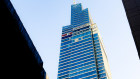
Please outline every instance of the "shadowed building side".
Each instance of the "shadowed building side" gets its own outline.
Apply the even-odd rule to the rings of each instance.
[[[46,73],[43,67],[43,62],[38,53],[29,36],[22,23],[15,10],[10,1],[11,0],[0,0],[0,22],[1,42],[1,52],[3,59],[3,60],[1,63],[1,65],[3,69],[3,71],[1,70],[3,78],[6,79],[46,79]]]
[[[133,37],[135,42],[139,57],[140,59],[140,0],[122,0],[123,2],[126,13],[130,26]]]

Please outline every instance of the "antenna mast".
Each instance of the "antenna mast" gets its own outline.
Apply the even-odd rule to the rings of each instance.
[[[73,0],[73,4],[76,4],[76,2],[77,1]]]

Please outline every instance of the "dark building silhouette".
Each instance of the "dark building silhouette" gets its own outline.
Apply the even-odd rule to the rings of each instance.
[[[130,26],[133,37],[135,42],[139,57],[140,59],[140,0],[122,0],[123,2],[126,13]]]
[[[10,1],[11,0],[0,0],[0,40],[1,38],[0,45],[0,51],[1,55],[0,56],[2,57],[2,61],[0,64],[2,69],[1,72],[2,72],[1,76],[2,78],[0,79],[46,79],[46,73],[44,70],[43,66],[43,62],[38,53],[29,36],[22,23],[15,10]]]

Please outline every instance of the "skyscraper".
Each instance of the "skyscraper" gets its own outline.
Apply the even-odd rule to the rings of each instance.
[[[122,0],[123,2],[126,13],[130,26],[133,37],[135,42],[139,57],[140,59],[140,9],[139,11],[140,7],[140,0]]]
[[[96,24],[94,23],[93,22],[89,13],[89,12],[88,8],[84,9],[82,7],[81,3],[77,3],[79,4],[73,4],[71,7],[71,25],[65,26],[62,29],[62,33],[61,46],[59,64],[58,75],[58,79],[112,79],[109,67],[107,58],[102,41],[101,37]]]

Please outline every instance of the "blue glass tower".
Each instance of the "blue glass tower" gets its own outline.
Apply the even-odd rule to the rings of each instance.
[[[104,49],[102,41],[97,27],[95,23],[94,24],[89,14],[89,12],[87,8],[86,9],[82,9],[82,7],[81,3],[78,4],[73,4],[71,7],[71,25],[65,26],[62,29],[62,35],[61,46],[59,64],[58,75],[58,79],[112,79],[109,67],[108,62]]]

